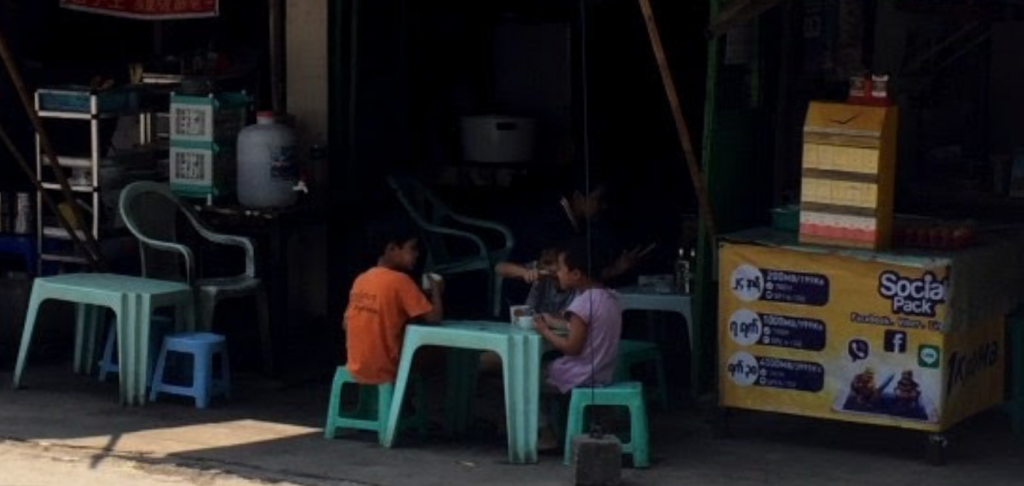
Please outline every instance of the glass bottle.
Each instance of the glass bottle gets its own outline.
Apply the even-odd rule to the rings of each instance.
[[[687,257],[688,255],[684,247],[678,250],[678,255],[675,264],[675,287],[677,292],[686,294],[690,293],[691,263]]]

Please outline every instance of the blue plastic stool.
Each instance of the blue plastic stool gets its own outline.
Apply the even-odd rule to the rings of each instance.
[[[211,396],[222,395],[230,399],[230,384],[229,361],[224,336],[205,332],[175,333],[165,337],[163,343],[152,380],[150,401],[155,401],[160,392],[194,397],[197,409],[207,408]],[[192,383],[189,387],[164,383],[164,375],[167,356],[168,352],[173,352],[193,355],[194,359]],[[219,380],[213,380],[213,356],[219,353],[221,357],[221,376]]]
[[[116,322],[110,322],[105,342],[104,350],[102,358],[98,362],[98,381],[105,382],[108,374],[120,372],[119,364],[116,358]],[[163,342],[163,337],[167,335],[172,328],[173,322],[172,317],[153,315],[150,320],[151,329],[150,334],[150,356],[154,357],[158,355],[159,349],[156,347]],[[152,375],[147,371],[147,377],[152,378]]]
[[[639,363],[654,362],[657,384],[657,388],[653,394],[657,399],[663,411],[669,409],[668,394],[662,356],[657,344],[653,342],[622,339],[619,343],[617,354],[617,363],[614,376],[614,381],[623,382],[635,379],[632,375],[632,368]]]
[[[643,387],[641,383],[632,381],[616,383],[605,387],[579,387],[572,390],[564,447],[564,463],[570,466],[572,457],[571,441],[573,437],[582,433],[583,429],[585,408],[592,405],[611,406],[626,406],[630,411],[630,440],[622,445],[622,453],[632,455],[634,468],[649,468],[649,434],[647,414],[643,394]]]
[[[357,382],[345,366],[338,366],[333,381],[324,431],[325,438],[334,439],[338,429],[353,429],[375,431],[378,435],[378,442],[383,444],[385,431],[394,393],[394,383],[386,383],[374,385],[365,385]],[[423,381],[417,376],[413,376],[415,394],[413,398],[414,414],[408,425],[416,427],[421,435],[425,435],[427,425]],[[342,390],[346,383],[357,385],[359,389],[358,405],[354,411],[345,410],[341,401]]]
[[[20,256],[24,262],[26,273],[32,275],[36,275],[36,240],[34,235],[0,235],[0,253],[5,254],[14,254]]]

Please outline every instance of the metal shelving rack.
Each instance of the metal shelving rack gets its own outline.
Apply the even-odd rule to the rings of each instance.
[[[67,215],[82,240],[85,230],[90,231],[96,242],[101,242],[107,235],[110,224],[103,216],[101,196],[104,189],[101,185],[101,161],[104,156],[101,152],[100,133],[101,121],[132,114],[130,110],[121,107],[107,110],[101,103],[101,94],[83,92],[75,95],[88,98],[88,109],[79,111],[80,107],[67,110],[44,108],[48,103],[41,102],[41,96],[48,90],[38,90],[35,95],[35,107],[42,120],[68,120],[79,121],[86,125],[89,132],[89,146],[88,155],[76,155],[58,154],[58,164],[63,169],[78,203],[82,206],[84,221],[75,221],[69,211]],[[36,194],[36,234],[40,272],[46,262],[65,264],[87,265],[91,262],[82,251],[73,245],[71,235],[57,223],[55,214],[51,214],[42,203],[42,194]],[[61,190],[43,151],[37,134],[36,139],[36,172],[44,191],[52,191],[59,194]],[[145,145],[151,142],[154,136],[153,112],[139,112],[139,144]],[[75,169],[89,171],[85,180],[70,177]]]

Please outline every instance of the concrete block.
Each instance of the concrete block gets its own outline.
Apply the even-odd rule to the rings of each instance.
[[[615,435],[605,435],[598,437],[593,437],[588,434],[584,434],[573,437],[571,446],[572,450],[573,486],[618,486],[621,482],[621,443]]]

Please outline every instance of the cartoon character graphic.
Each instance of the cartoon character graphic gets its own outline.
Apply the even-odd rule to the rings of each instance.
[[[901,379],[897,383],[895,394],[897,405],[905,407],[916,407],[921,394],[920,389],[920,385],[913,379],[913,370],[904,370],[901,375]]]
[[[858,408],[864,407],[867,408],[873,407],[875,403],[879,400],[879,389],[876,383],[874,370],[868,366],[863,372],[856,374],[851,382],[850,387],[851,394],[850,398],[855,401]]]
[[[850,381],[849,389],[838,396],[833,406],[835,411],[884,415],[933,422],[938,420],[939,411],[922,386],[915,378],[913,369],[904,369],[898,373],[894,372],[887,373],[883,370],[883,379],[879,380],[873,367],[867,367],[862,371],[855,374]]]

